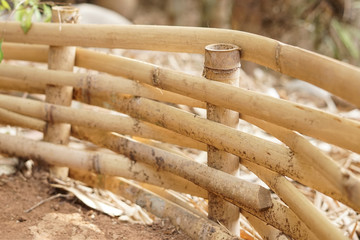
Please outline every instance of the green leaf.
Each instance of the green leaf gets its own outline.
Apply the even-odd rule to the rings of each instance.
[[[358,49],[357,48],[357,47],[349,29],[347,29],[345,25],[336,20],[332,20],[332,25],[337,33],[342,43],[346,48],[350,54],[350,55],[356,59],[359,59],[360,54]]]
[[[43,8],[44,23],[45,22],[49,22],[51,21],[52,13],[51,7],[47,6],[49,5],[43,4],[42,8]]]
[[[21,9],[17,9],[15,10],[15,14],[14,16],[15,20],[21,22],[25,13],[25,9],[23,8],[19,8]]]
[[[4,38],[0,39],[0,64],[2,62],[4,54],[3,55],[2,47],[3,39]]]
[[[21,20],[21,27],[25,34],[30,30],[32,23],[32,18],[34,11],[33,9],[26,9],[25,14],[24,14],[22,19]]]
[[[36,20],[39,21],[40,21],[42,17],[39,9],[37,6],[33,6],[34,15]]]
[[[3,0],[1,0],[1,3],[2,7],[5,7],[3,8],[9,11],[11,11],[11,8],[7,1]]]

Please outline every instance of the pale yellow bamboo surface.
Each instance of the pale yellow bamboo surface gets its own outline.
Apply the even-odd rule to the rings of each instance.
[[[140,206],[160,218],[166,218],[170,220],[172,224],[179,227],[190,236],[194,239],[219,240],[237,240],[238,238],[231,236],[225,228],[205,218],[194,213],[188,209],[182,207],[171,201],[165,199],[160,195],[155,194],[125,179],[109,176],[101,176],[102,182],[99,181],[99,175],[87,172],[70,170],[70,176],[85,183],[90,186],[98,188],[99,187],[108,190],[133,202],[135,202]]]
[[[125,116],[117,115],[101,112],[83,109],[78,109],[45,103],[38,101],[24,99],[0,94],[0,107],[26,115],[52,122],[63,122],[71,124],[117,132],[126,135],[137,136],[154,139],[187,147],[203,148],[203,144],[192,139],[166,129]]]
[[[47,84],[67,86],[71,86],[75,88],[82,88],[88,98],[93,95],[100,95],[105,92],[109,99],[115,95],[122,94],[127,94],[144,97],[166,102],[173,103],[182,104],[195,107],[204,107],[206,104],[198,100],[154,87],[147,84],[140,83],[124,78],[101,74],[74,73],[66,71],[56,70],[45,70],[32,67],[11,65],[4,63],[0,65],[0,86],[4,86],[5,89],[9,89],[18,83],[19,79],[23,82],[23,86],[19,86],[19,90],[23,90],[27,85],[31,92],[34,88],[38,89]],[[10,78],[5,76],[11,76]]]
[[[280,229],[289,235],[296,239],[317,239],[314,235],[304,223],[295,215],[293,211],[278,201],[272,199],[272,207],[264,211],[256,211],[252,208],[245,209],[255,216]],[[15,138],[14,141],[18,141],[15,139],[21,139],[22,143],[21,145],[14,144],[10,147],[1,145],[1,134],[0,136],[0,148],[3,147],[3,151],[8,152],[10,151],[22,156],[28,156],[36,151],[28,144],[42,145],[39,157],[45,157],[47,153],[48,151],[43,149],[47,143],[44,145],[41,143],[23,139],[24,138]],[[27,122],[28,117],[22,116],[24,117],[20,117],[20,122],[21,124],[31,128],[41,128],[46,124],[42,121],[33,119],[36,121]],[[48,161],[62,161],[60,160],[55,160],[62,157],[60,153],[54,160],[52,155],[47,155],[49,157]],[[82,163],[75,162],[71,162],[70,166],[77,166]],[[190,187],[185,185],[180,181],[179,184],[185,188]],[[151,177],[148,182],[155,184]],[[245,207],[237,202],[236,202],[241,208]],[[12,113],[16,118],[20,115]],[[170,185],[172,181],[170,181],[165,183]],[[31,150],[27,152],[23,149],[28,149],[27,148]],[[67,164],[67,161],[65,161],[61,164]],[[141,181],[141,176],[140,178],[134,178]],[[170,188],[175,188],[172,184]],[[11,118],[6,120],[11,121]],[[13,149],[18,149],[14,152]],[[126,150],[131,152],[131,149]],[[179,191],[184,191],[184,188]],[[195,194],[195,195],[200,193],[200,191]],[[132,176],[131,172],[129,176]],[[227,200],[231,200],[228,197]],[[149,153],[148,155],[153,155]],[[115,169],[112,171],[116,171]]]
[[[91,171],[96,173],[114,176],[118,176],[139,181],[145,182],[166,188],[195,195],[201,195],[207,194],[203,189],[193,183],[175,175],[155,168],[147,164],[138,162],[134,162],[121,155],[73,149],[66,146],[40,141],[36,141],[16,136],[12,136],[5,134],[0,134],[0,152],[15,156],[45,161],[48,163],[59,166],[64,166],[85,171]]]
[[[80,25],[62,24],[60,32],[59,24],[34,23],[30,31],[25,35],[22,31],[18,22],[0,22],[0,29],[4,29],[4,42],[43,44],[47,45],[70,46],[74,45],[88,47],[118,48],[152,50],[176,52],[203,53],[205,45],[216,43],[231,43],[239,46],[242,50],[242,60],[251,61],[270,68],[290,76],[310,82],[343,98],[360,107],[360,98],[358,98],[358,89],[360,89],[360,69],[345,63],[299,48],[281,43],[272,39],[244,32],[231,30],[187,27],[131,25],[127,26],[109,25]]]
[[[352,120],[302,105],[269,96],[244,89],[234,87],[221,83],[213,81],[209,81],[203,78],[164,68],[150,64],[126,58],[107,55],[85,50],[81,50],[82,54],[81,58],[77,56],[77,65],[124,76],[128,78],[132,79],[170,91],[191,97],[201,101],[208,102],[218,106],[222,106],[235,111],[264,120],[324,141],[360,153],[360,123]],[[88,87],[100,89],[104,91],[114,90],[116,84],[121,89],[122,85],[117,82],[115,77],[107,76],[96,76],[96,78],[88,75],[81,75],[87,78],[85,82],[74,75],[61,71],[54,72],[47,70],[34,69],[29,67],[18,67],[0,64],[0,76],[15,78],[21,79],[25,81],[41,82],[58,81],[54,78],[61,78],[62,84],[66,84],[70,85],[74,84],[78,87]],[[98,84],[91,86],[92,81],[96,81],[96,79],[101,79]],[[107,63],[102,65],[98,63]]]
[[[352,196],[348,194],[343,194],[344,190],[343,187],[357,185],[352,181],[343,186],[338,184],[334,185],[324,176],[330,176],[321,174],[313,165],[310,160],[297,153],[294,153],[288,149],[282,146],[233,129],[201,118],[181,110],[145,99],[129,100],[122,99],[121,101],[114,101],[105,105],[115,110],[122,111],[128,114],[165,127],[208,144],[211,144],[219,149],[227,151],[241,157],[243,164],[247,161],[251,161],[300,182],[340,201],[359,211],[360,207],[360,203]],[[101,101],[93,100],[94,103],[101,103],[97,106],[102,106]]]

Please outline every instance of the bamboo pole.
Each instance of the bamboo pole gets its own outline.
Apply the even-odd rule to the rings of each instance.
[[[46,126],[46,122],[35,118],[29,117],[1,108],[0,109],[0,123],[18,126],[18,127],[29,128],[43,132],[45,130]]]
[[[335,199],[346,204],[354,209],[354,210],[359,211],[360,207],[358,201],[351,201],[347,195],[341,194],[342,190],[340,189],[334,188],[332,184],[325,178],[321,175],[317,169],[313,168],[311,164],[306,159],[297,157],[295,153],[295,157],[292,159],[281,161],[276,162],[272,165],[285,167],[283,171],[276,170],[286,175],[308,186],[318,190]],[[28,124],[33,121],[28,121],[25,119],[21,122],[22,126],[30,128],[37,128]],[[276,150],[277,146],[276,144],[270,143],[269,149]],[[248,140],[242,139],[230,139],[230,142],[235,141],[248,142]],[[225,129],[219,131],[225,133],[225,139],[228,138],[227,134]],[[18,115],[16,115],[12,118],[17,118],[17,121],[21,121]],[[246,164],[246,159],[248,158],[243,157],[243,164]],[[266,140],[265,143],[260,142],[261,147],[265,146]],[[210,126],[210,129],[215,129],[215,126]],[[274,159],[277,160],[281,157],[277,157],[273,154],[276,158]],[[12,124],[9,119],[7,123]],[[259,146],[257,150],[258,152],[261,148]],[[3,115],[2,117],[3,121],[5,119]],[[217,140],[217,137],[213,138]],[[246,148],[250,148],[247,145]],[[250,158],[251,161],[254,158]],[[174,118],[179,118],[178,116]],[[187,124],[185,121],[185,125]],[[203,123],[200,125],[204,125]],[[214,140],[211,141],[215,142]]]
[[[297,154],[302,158],[307,160],[309,164],[313,165],[316,169],[319,172],[334,186],[341,191],[341,194],[345,195],[351,202],[356,203],[360,198],[360,179],[348,170],[341,167],[330,157],[325,154],[319,149],[310,143],[310,142],[300,135],[292,131],[266,122],[249,116],[242,116],[243,119],[258,126],[279,139],[292,149]],[[359,209],[359,205],[358,207],[355,209]]]
[[[74,64],[75,60],[76,48],[71,46],[50,46],[48,54],[48,68],[54,70],[73,71]],[[45,89],[46,102],[56,104],[67,106],[71,106],[73,88],[70,86],[64,86],[63,84],[57,85],[48,84]],[[70,131],[71,125],[64,123],[60,123],[48,122],[44,132],[44,141],[67,145],[69,141]],[[57,23],[61,28],[61,24],[69,23],[76,24],[79,17],[79,11],[77,8],[66,6],[56,6],[52,8],[52,22]],[[65,179],[67,178],[69,169],[65,167],[54,166],[50,168],[50,177],[54,178]]]
[[[191,212],[196,215],[205,218],[207,218],[207,214],[195,207],[188,201],[184,200],[184,199],[181,195],[180,197],[170,192],[163,188],[158,187],[154,185],[152,185],[145,183],[139,183],[140,186],[145,189],[149,190],[149,191],[158,195],[163,198],[180,206]]]
[[[64,71],[57,71],[37,69],[32,67],[22,67],[5,64],[0,65],[0,75],[4,80],[8,79],[7,83],[10,78],[22,80],[26,84],[35,84],[37,87],[45,84],[62,85],[66,85],[78,88],[82,88],[84,92],[82,93],[85,99],[89,98],[93,95],[97,95],[101,94],[108,97],[110,99],[120,93],[144,97],[166,102],[173,103],[182,104],[195,107],[202,107],[206,106],[203,102],[187,97],[151,86],[147,84],[143,84],[120,77],[115,77],[107,75],[97,75],[82,73],[72,73]]]
[[[255,229],[260,235],[263,239],[272,240],[290,240],[290,236],[289,238],[287,235],[275,228],[270,225],[267,224],[261,220],[248,213],[244,211],[242,213],[243,215]]]
[[[221,196],[227,200],[249,208],[250,207],[258,210],[262,210],[270,207],[270,193],[260,186],[249,183],[218,170],[208,167],[204,165],[172,153],[142,144],[123,137],[115,136],[110,133],[105,134],[101,131],[74,127],[72,131],[75,136],[81,139],[88,140],[98,145],[103,146],[122,154],[128,157],[132,160],[146,163],[182,177],[217,195]]]
[[[48,58],[49,46],[44,45],[30,44],[20,44],[16,43],[6,42],[7,43],[3,43],[2,48],[5,58],[6,59],[10,60],[10,59],[27,61],[48,63]]]
[[[210,82],[203,78],[186,74],[181,72],[164,68],[154,65],[127,58],[102,54],[83,49],[78,49],[76,59],[76,65],[79,66],[122,76],[164,89],[207,102],[249,115],[304,134],[339,146],[360,153],[360,134],[360,123],[352,120],[302,105],[279,99],[244,89],[231,87],[227,84],[216,82]]]
[[[348,64],[296,47],[285,44],[275,40],[249,33],[231,30],[187,27],[151,26],[132,25],[128,26],[106,25],[63,25],[60,32],[58,24],[33,23],[31,30],[25,35],[21,30],[19,22],[0,22],[0,29],[4,29],[4,41],[9,42],[43,44],[49,45],[70,46],[75,43],[79,46],[90,47],[119,48],[153,50],[176,52],[203,53],[204,46],[217,42],[227,42],[242,47],[242,60],[254,62],[295,78],[307,81],[333,93],[354,104],[360,106],[357,89],[360,89],[360,69]]]
[[[0,76],[0,89],[5,90],[13,90],[31,93],[44,93],[45,91],[45,85],[43,84],[32,83],[27,81],[23,81],[18,79],[11,78]]]
[[[194,239],[201,239],[206,240],[210,239],[215,240],[234,240],[239,238],[232,236],[226,232],[223,228],[216,224],[183,208],[148,191],[126,180],[115,177],[105,176],[103,177],[101,182],[99,182],[99,178],[97,174],[75,171],[70,168],[70,176],[87,184],[93,187],[98,187],[106,189],[131,201],[139,205],[160,218],[168,218],[174,226],[178,226],[191,237]]]
[[[192,183],[168,172],[162,171],[145,163],[135,162],[130,160],[124,156],[106,153],[77,150],[61,145],[57,145],[50,143],[31,140],[21,137],[17,137],[4,134],[0,134],[0,151],[9,155],[35,159],[59,166],[64,166],[85,171],[91,171],[100,174],[122,177],[148,183],[181,192],[203,197],[207,195],[203,189]]]
[[[199,100],[208,102],[218,106],[222,106],[275,124],[319,139],[351,150],[360,153],[360,134],[360,123],[349,119],[294,103],[250,91],[245,89],[235,88],[219,82],[210,82],[203,78],[194,76],[129,59],[101,54],[82,50],[88,54],[79,59],[77,56],[77,61],[83,61],[88,67],[100,70],[104,68],[113,74],[117,74],[121,73],[127,77],[168,90],[187,95]],[[73,81],[74,75],[67,75],[68,73],[57,71],[57,73],[43,70],[32,70],[28,68],[15,68],[1,63],[0,68],[1,76],[23,79],[25,81],[36,81],[37,77],[42,79],[37,81],[58,81],[56,80],[44,80],[50,76],[56,78],[69,79],[66,85]],[[105,91],[111,89],[113,81],[109,81],[108,88],[102,89]],[[102,68],[98,62],[107,63]],[[95,78],[105,81],[103,77],[99,76]],[[86,87],[85,83],[79,86]],[[109,62],[110,58],[114,61]]]
[[[207,79],[221,82],[235,86],[239,86],[240,68],[240,49],[235,45],[219,43],[221,44],[213,44],[205,47],[205,59],[203,75]],[[221,223],[235,235],[240,235],[240,215],[239,208],[234,205],[227,202],[215,194],[209,193],[208,200],[208,218]],[[239,158],[236,156],[224,151],[219,150],[211,145],[208,145],[207,154],[208,152],[207,164],[211,167],[223,171],[232,175],[238,175],[239,167]],[[239,121],[239,113],[227,109],[222,107],[207,103],[207,119],[232,127],[236,128]]]
[[[348,205],[357,211],[360,209],[360,203],[351,199],[346,195],[342,194],[343,189],[338,189],[337,186],[332,185],[330,181],[320,174],[318,170],[313,167],[308,160],[291,151],[285,147],[239,131],[202,119],[197,116],[178,109],[145,99],[136,98],[125,101],[125,100],[109,103],[107,106],[119,111],[123,111],[132,116],[158,125],[167,128],[205,143],[238,156],[242,159],[251,161],[267,168],[282,175],[287,176],[303,184],[315,189]]]
[[[306,197],[294,186],[284,177],[280,175],[262,167],[255,164],[249,161],[244,161],[243,164],[247,167],[266,183],[291,209],[304,223],[319,239],[331,239],[335,240],[342,239],[346,239],[343,233],[332,224]]]
[[[207,147],[203,144],[198,142],[190,138],[160,127],[137,120],[126,116],[116,115],[100,112],[94,112],[93,110],[77,109],[56,105],[10,96],[0,94],[0,107],[16,112],[44,120],[54,122],[63,122],[83,126],[90,128],[96,128],[108,131],[114,131],[126,135],[131,135],[154,139],[182,146],[203,149]]]
[[[309,230],[298,218],[291,210],[277,201],[272,200],[272,207],[266,210],[266,214],[264,211],[254,211],[250,209],[245,209],[255,216],[264,221],[279,229],[296,239],[316,239],[314,235]],[[112,143],[107,147],[111,147],[114,149],[117,145]],[[121,147],[117,149],[118,151],[122,149]],[[150,156],[152,154],[146,154],[146,156]],[[131,155],[135,156],[133,151]],[[239,207],[244,208],[240,204]],[[100,141],[102,145],[104,143]],[[139,152],[137,150],[137,155]],[[129,151],[129,148],[126,149]]]
[[[316,181],[311,178],[300,180],[304,184],[314,188],[344,203],[357,211],[360,211],[360,206],[357,200],[359,186],[358,179],[354,178],[352,174],[342,170],[337,166],[333,164],[331,159],[312,146],[305,142],[296,147],[297,148],[296,155],[303,153],[310,154],[310,160],[317,167],[317,171],[321,171],[327,180],[325,182],[320,180]],[[84,91],[78,90],[76,94],[75,93],[77,100],[81,100],[86,102],[105,107],[111,106],[108,95],[102,94],[101,100],[94,99],[95,93],[91,94],[92,97],[81,95]],[[16,87],[10,87],[10,89],[25,90],[32,90],[26,87],[26,81],[23,85],[21,80],[16,81],[11,79],[7,82],[12,83],[17,82]],[[243,115],[246,120],[252,119],[253,124],[255,120],[249,116]],[[291,135],[287,138],[292,141],[298,136]],[[306,156],[301,156],[298,161],[304,160],[308,161]],[[307,161],[303,161],[299,164],[310,165]],[[295,147],[288,142],[287,144],[294,150]],[[0,86],[4,86],[2,79],[0,79]],[[319,185],[328,186],[324,188],[319,188]],[[306,167],[300,167],[306,172]],[[330,186],[335,184],[336,188]],[[115,99],[115,97],[110,97],[111,99]],[[285,129],[283,131],[289,131]],[[314,182],[316,183],[314,187]],[[299,179],[295,177],[295,179]]]
[[[104,135],[96,131],[87,129],[79,129],[77,128],[73,131],[78,131],[75,136],[83,138],[101,146],[107,147],[114,151],[124,154],[126,156],[131,155],[137,161],[145,162],[154,165],[159,166],[159,159],[162,159],[161,166],[166,170],[180,175],[198,184],[208,190],[210,190],[228,201],[258,217],[260,217],[268,223],[280,229],[293,237],[304,239],[315,239],[311,232],[305,226],[303,222],[299,220],[293,212],[284,206],[280,206],[278,202],[272,200],[272,205],[270,208],[259,211],[255,211],[241,204],[240,201],[232,201],[238,198],[235,196],[229,197],[229,193],[233,192],[236,194],[243,192],[244,189],[239,188],[239,184],[232,185],[231,176],[227,174],[227,180],[223,181],[221,177],[216,177],[223,172],[216,171],[219,173],[217,174],[209,174],[210,179],[206,179],[203,184],[199,178],[199,176],[205,177],[207,170],[205,166],[197,167],[195,166],[199,164],[189,162],[189,160],[178,155],[169,153],[165,151],[147,146],[143,144],[136,143],[131,140],[117,137],[110,134]],[[300,206],[299,208],[306,213],[309,208]],[[274,222],[274,219],[284,219],[282,223]],[[216,183],[220,188],[213,189],[211,185]],[[298,201],[291,196],[289,197],[293,203]],[[281,183],[280,184],[286,191],[289,186],[282,186],[285,184]],[[189,173],[197,175],[189,178]],[[149,160],[149,156],[152,156],[153,160]],[[183,171],[187,171],[184,176]],[[267,214],[262,214],[266,210]]]
[[[247,90],[238,88],[234,88],[218,82],[209,82],[202,78],[193,76],[183,73],[134,60],[92,52],[87,50],[80,50],[81,58],[77,56],[76,64],[83,67],[87,67],[101,71],[106,71],[110,73],[127,77],[167,90],[186,95],[199,100],[204,101],[220,106],[279,125],[319,139],[351,150],[360,153],[360,145],[356,143],[360,141],[360,123],[329,113],[279,99],[274,98]],[[54,74],[50,72],[45,73],[39,70],[31,70],[27,68],[18,69],[10,68],[10,66],[1,64],[0,67],[1,75],[3,76],[35,81],[36,77]],[[65,72],[57,72],[56,78],[65,78]],[[97,76],[97,79],[104,80],[104,77]],[[66,75],[68,79],[72,75]],[[47,81],[44,79],[38,81]],[[103,65],[99,64],[100,61]]]

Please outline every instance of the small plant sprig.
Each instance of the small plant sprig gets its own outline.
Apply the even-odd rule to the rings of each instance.
[[[13,0],[9,1],[5,0],[0,0],[0,12],[6,11],[11,12],[10,16],[14,15],[15,20],[20,22],[22,30],[25,34],[30,30],[32,23],[34,17],[36,21],[50,22],[52,13],[51,12],[51,6],[54,3],[46,2],[42,2],[39,0]],[[3,36],[0,36],[0,64],[4,55],[2,50]],[[4,35],[3,31],[0,35]],[[10,7],[13,6],[13,9]],[[12,4],[8,3],[11,2]]]

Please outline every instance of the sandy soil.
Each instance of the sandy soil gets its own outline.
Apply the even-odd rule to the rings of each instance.
[[[132,224],[121,221],[117,219],[92,210],[85,206],[74,198],[59,197],[46,202],[28,213],[24,212],[43,200],[57,194],[59,191],[51,187],[48,182],[48,175],[46,171],[37,169],[33,173],[33,177],[27,178],[23,177],[19,172],[12,176],[0,176],[0,203],[1,207],[0,222],[0,239],[4,240],[27,239],[53,239],[57,240],[70,239],[125,239],[129,240],[148,239],[154,240],[159,239],[166,239],[170,240],[181,239],[191,239],[173,226],[167,220],[159,220],[151,225]]]

